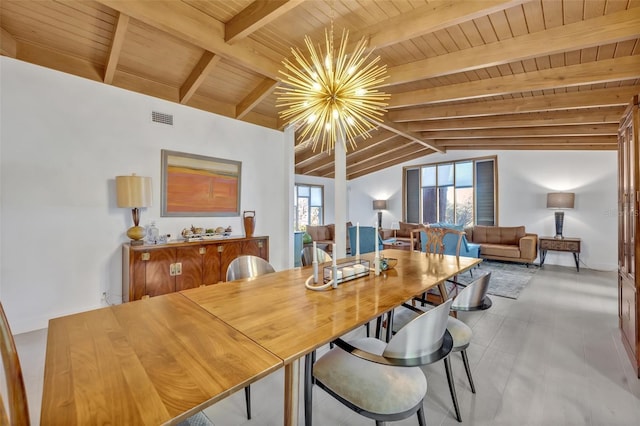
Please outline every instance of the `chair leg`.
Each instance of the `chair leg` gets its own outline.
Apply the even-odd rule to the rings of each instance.
[[[245,399],[246,407],[247,419],[251,420],[251,409],[250,390],[250,386],[246,386],[244,389],[245,393]]]
[[[305,426],[312,426],[312,386],[313,374],[312,372],[313,364],[315,361],[315,356],[316,354],[314,350],[313,352],[305,356],[304,386],[304,406],[305,422]]]
[[[382,421],[376,420],[376,426],[385,426],[386,422]]]
[[[366,329],[366,337],[370,337],[370,324],[368,321],[365,325]]]
[[[457,399],[451,366],[449,355],[444,360],[446,373],[450,391],[456,415],[456,419],[460,422],[462,421]]]
[[[376,333],[375,337],[376,339],[380,339],[381,338],[382,322],[382,316],[378,316],[376,320]]]
[[[311,352],[311,364],[312,366],[315,364],[316,360],[316,350],[315,350]],[[314,376],[313,378],[313,374],[310,374],[311,378],[311,382],[313,386],[314,385],[316,384],[316,380]],[[312,367],[310,369],[310,373],[312,373]]]
[[[463,362],[469,382],[472,393],[476,393],[474,384],[471,373],[469,362],[466,351],[466,349],[465,349],[461,351],[461,353]]]
[[[392,310],[388,312],[388,314],[386,324],[386,342],[390,341],[393,334],[393,308]]]
[[[418,422],[419,426],[426,426],[426,421],[425,419],[423,407],[421,407],[417,412]]]

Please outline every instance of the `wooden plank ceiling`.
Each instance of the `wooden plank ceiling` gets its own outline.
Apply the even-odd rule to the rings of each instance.
[[[278,84],[282,58],[290,56],[292,45],[304,50],[303,39],[307,34],[319,43],[324,40],[324,31],[333,21],[337,32],[348,28],[353,42],[364,35],[387,66],[389,76],[382,89],[392,95],[383,123],[347,155],[347,177],[351,179],[438,151],[478,149],[495,150],[616,150],[617,122],[633,94],[640,93],[640,0],[333,0],[176,0],[166,1],[108,0],[86,1],[54,0],[1,0],[0,5],[1,53],[10,57],[274,129],[281,129],[274,91]],[[333,155],[312,152],[308,141],[296,140],[296,174],[333,177]]]

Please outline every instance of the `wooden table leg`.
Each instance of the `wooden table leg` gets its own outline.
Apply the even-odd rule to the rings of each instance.
[[[438,284],[438,289],[441,295],[443,303],[449,298],[448,292],[446,286],[446,282],[442,282]],[[452,317],[457,318],[457,312],[455,311],[451,311],[450,314]]]
[[[446,287],[446,282],[442,282],[438,284],[438,289],[442,298],[443,303],[449,298],[448,293]]]
[[[298,411],[299,389],[299,382],[300,360],[297,360],[285,365],[284,388],[284,426],[298,426]]]

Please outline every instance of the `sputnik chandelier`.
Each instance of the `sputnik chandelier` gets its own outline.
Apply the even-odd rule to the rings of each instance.
[[[348,31],[344,29],[337,52],[334,49],[332,19],[330,32],[325,29],[325,46],[324,59],[320,44],[316,48],[308,35],[304,40],[310,55],[308,60],[299,49],[292,46],[291,50],[296,64],[287,58],[282,61],[286,70],[279,72],[284,76],[283,83],[277,90],[278,97],[277,106],[285,109],[279,111],[280,116],[287,124],[296,123],[299,127],[301,140],[311,140],[314,153],[319,143],[323,152],[331,153],[341,132],[344,136],[345,151],[347,140],[352,150],[356,148],[355,137],[369,138],[368,132],[377,127],[374,121],[380,121],[390,96],[375,89],[387,78],[385,65],[376,65],[381,60],[379,56],[367,63],[370,53],[365,53],[367,43],[364,37],[356,44],[353,53],[347,55]]]

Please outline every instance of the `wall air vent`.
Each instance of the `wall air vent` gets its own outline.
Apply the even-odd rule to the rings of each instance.
[[[154,111],[152,111],[152,121],[158,123],[170,125],[172,126],[173,124],[173,115]]]

